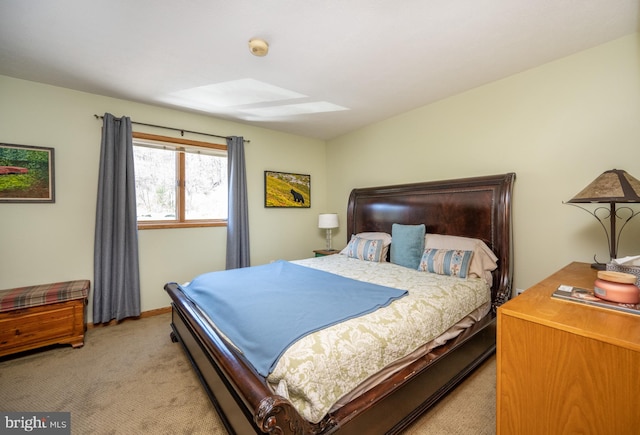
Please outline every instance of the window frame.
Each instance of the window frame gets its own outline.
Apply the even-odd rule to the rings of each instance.
[[[223,151],[228,158],[228,149],[226,145],[158,135],[138,132],[132,132],[134,146],[145,146],[136,144],[136,139],[143,141],[149,141],[167,144],[169,147],[173,147],[178,157],[177,170],[177,182],[178,188],[176,193],[177,213],[176,220],[150,221],[137,220],[137,224],[138,230],[155,229],[180,228],[211,227],[222,227],[227,226],[228,219],[193,219],[189,220],[185,219],[185,148],[201,148],[213,150]]]

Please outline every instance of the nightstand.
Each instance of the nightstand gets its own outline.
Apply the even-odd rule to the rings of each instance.
[[[330,250],[324,249],[321,249],[317,250],[312,251],[315,253],[315,257],[319,257],[336,254],[340,252],[339,250],[332,249]]]
[[[552,298],[551,294],[562,284],[585,288],[593,287],[597,271],[585,263],[572,263],[498,308],[497,323],[497,405],[496,412],[497,434],[557,434],[561,433],[610,434],[636,433],[640,425],[640,374],[640,316]]]

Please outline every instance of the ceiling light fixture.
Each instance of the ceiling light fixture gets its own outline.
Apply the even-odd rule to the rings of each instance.
[[[250,51],[253,55],[261,57],[266,56],[268,52],[269,46],[267,42],[263,40],[258,38],[253,39],[249,40],[249,45]]]

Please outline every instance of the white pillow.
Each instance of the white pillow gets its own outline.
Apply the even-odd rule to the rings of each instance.
[[[387,233],[381,232],[363,232],[351,236],[351,239],[358,237],[362,239],[371,240],[383,240],[382,257],[382,261],[387,262],[387,255],[392,239],[391,235]],[[340,254],[348,255],[348,245],[340,253]]]
[[[474,252],[469,269],[469,275],[484,278],[491,287],[492,285],[492,276],[491,272],[497,268],[497,257],[485,243],[481,239],[427,233],[425,236],[425,250],[430,248],[441,249],[470,250]]]

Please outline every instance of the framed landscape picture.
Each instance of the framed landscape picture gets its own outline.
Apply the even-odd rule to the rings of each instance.
[[[270,171],[264,171],[265,183],[265,208],[310,208],[310,175]]]
[[[54,148],[0,143],[0,202],[32,202],[36,203],[45,202],[55,203],[54,182]]]

